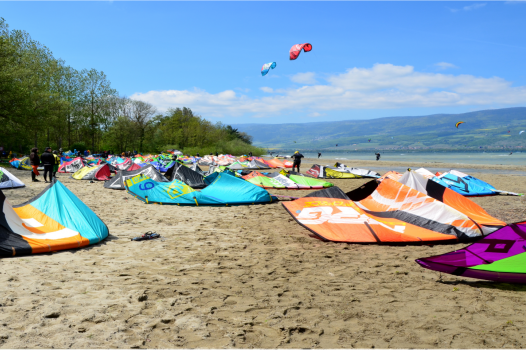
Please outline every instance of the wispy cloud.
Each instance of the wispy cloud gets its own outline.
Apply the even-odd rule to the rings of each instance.
[[[444,62],[440,62],[435,64],[435,66],[440,70],[444,70],[449,69],[458,68],[457,66],[451,63]]]
[[[132,98],[152,103],[161,110],[185,106],[207,117],[242,116],[268,117],[291,112],[320,113],[331,111],[339,111],[365,109],[429,108],[459,106],[485,106],[526,104],[526,86],[513,86],[511,82],[499,77],[480,77],[464,74],[460,75],[418,72],[411,66],[398,66],[390,64],[377,64],[370,68],[353,68],[339,74],[328,76],[325,84],[307,85],[292,89],[282,89],[260,88],[265,92],[272,92],[271,95],[252,97],[229,90],[213,94],[200,89],[153,91],[132,94]]]
[[[301,84],[314,84],[317,82],[315,76],[316,78],[316,74],[313,72],[307,72],[303,73],[298,73],[292,76],[291,79],[294,82]]]
[[[463,8],[456,9],[452,8],[448,8],[451,12],[470,11],[472,11],[483,7],[486,6],[486,3],[477,3],[472,5],[461,7]]]
[[[261,87],[260,90],[267,93],[272,93],[275,91],[272,88],[268,87]]]

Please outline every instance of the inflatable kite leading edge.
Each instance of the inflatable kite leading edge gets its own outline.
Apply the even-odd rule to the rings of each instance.
[[[12,206],[0,190],[0,257],[4,257],[35,254],[82,247],[101,242],[108,236],[109,230],[102,220],[85,204],[61,183],[55,180],[38,195],[29,201],[19,205]]]

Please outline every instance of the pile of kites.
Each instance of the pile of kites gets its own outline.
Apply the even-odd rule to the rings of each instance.
[[[383,176],[371,170],[349,167],[338,162],[333,166],[314,165],[304,174],[289,171],[281,159],[266,160],[259,157],[235,157],[228,155],[197,157],[182,157],[178,162],[172,158],[173,151],[157,155],[138,155],[132,158],[114,157],[103,159],[98,157],[72,158],[65,156],[59,169],[76,179],[105,181],[104,188],[124,191],[146,204],[189,206],[229,206],[274,203],[280,196],[271,195],[266,189],[300,190],[313,189],[318,190],[306,196],[282,203],[287,212],[301,225],[324,241],[378,244],[460,242],[477,241],[470,246],[445,254],[415,260],[424,268],[456,275],[503,282],[526,283],[526,221],[509,225],[487,213],[483,208],[468,198],[474,196],[505,195],[518,196],[522,194],[498,190],[491,185],[470,175],[455,170],[433,173],[423,168],[401,174],[391,170]],[[100,242],[108,236],[108,228],[93,212],[62,184],[56,180],[38,196],[20,206],[12,206],[0,190],[0,203],[3,207],[0,217],[6,224],[0,226],[0,256],[11,256],[77,248]],[[346,193],[325,179],[351,179],[373,178],[355,190]],[[0,189],[15,189],[25,185],[5,169],[0,169]],[[198,165],[206,163],[210,168],[204,172]],[[262,171],[273,168],[282,170],[278,172]]]

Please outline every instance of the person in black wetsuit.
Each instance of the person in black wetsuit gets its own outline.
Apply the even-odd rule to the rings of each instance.
[[[380,159],[380,155],[381,157],[380,153],[375,153],[376,157],[376,160],[379,161]]]
[[[53,168],[55,164],[55,158],[51,152],[51,148],[47,147],[44,152],[41,156],[41,163],[43,164],[44,168],[44,179],[46,183],[48,183],[52,181],[53,173]],[[49,176],[49,180],[48,182],[48,178]]]
[[[293,172],[297,167],[297,171],[298,173],[300,172],[301,158],[305,158],[304,157],[299,151],[297,151],[290,157],[293,158]]]
[[[250,157],[254,156],[253,155],[252,152],[249,152],[248,155]]]
[[[321,153],[319,151],[318,154],[318,160],[321,156]]]

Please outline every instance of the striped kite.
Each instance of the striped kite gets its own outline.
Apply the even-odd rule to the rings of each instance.
[[[460,124],[465,123],[462,121],[456,123],[456,128],[458,128]]]

